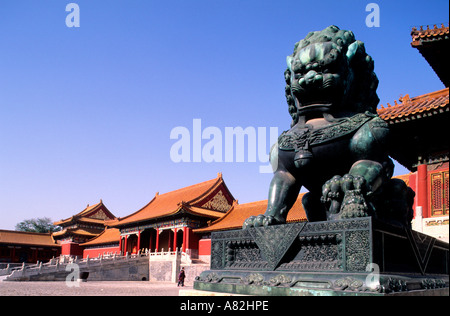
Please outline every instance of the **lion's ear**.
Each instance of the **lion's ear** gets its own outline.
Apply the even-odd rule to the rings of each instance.
[[[292,72],[292,62],[294,58],[291,56],[287,56],[286,59],[287,66],[290,71]]]
[[[364,43],[358,40],[348,46],[348,49],[346,55],[349,61],[350,62],[357,54],[358,50],[360,50],[360,54],[365,54],[365,48]]]
[[[359,46],[357,41],[354,42],[348,46],[347,52],[346,55],[349,62],[352,60],[355,55],[357,51],[358,47]]]

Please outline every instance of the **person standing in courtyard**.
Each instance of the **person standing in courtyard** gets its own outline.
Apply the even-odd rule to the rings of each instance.
[[[178,279],[178,283],[177,287],[178,286],[182,285],[180,286],[184,287],[185,274],[184,268],[183,266],[179,274]]]

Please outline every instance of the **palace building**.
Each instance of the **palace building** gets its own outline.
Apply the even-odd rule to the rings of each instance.
[[[24,232],[5,230],[0,230],[0,263],[29,263],[31,262],[36,263],[37,261],[44,262],[48,261],[53,257],[59,256],[60,252],[60,246],[53,237],[51,233],[44,233]]]
[[[442,138],[448,134],[449,110],[449,78],[448,73],[449,27],[435,25],[433,28],[427,27],[413,28],[411,33],[412,39],[411,46],[419,51],[443,83],[446,88],[415,97],[411,97],[407,94],[392,105],[378,109],[379,116],[389,123],[392,137],[392,149],[391,156],[401,164],[411,171],[408,178],[409,185],[416,193],[414,205],[415,217],[413,221],[413,228],[419,231],[449,242],[449,150],[448,141]]]
[[[193,233],[193,230],[207,225],[208,221],[215,220],[223,216],[230,208],[235,200],[233,196],[226,186],[220,172],[217,178],[163,194],[157,193],[150,202],[139,210],[127,216],[108,221],[106,225],[120,230],[119,248],[121,253],[135,253],[139,250],[145,249],[149,251],[160,251],[178,249],[194,257],[198,256],[200,235]]]
[[[105,230],[105,222],[108,220],[112,220],[116,218],[106,207],[101,199],[100,202],[91,206],[87,205],[85,209],[78,213],[68,218],[55,222],[54,225],[61,226],[63,230],[53,233],[53,237],[61,246],[61,254],[69,256],[83,256],[83,250],[79,245],[97,236]]]

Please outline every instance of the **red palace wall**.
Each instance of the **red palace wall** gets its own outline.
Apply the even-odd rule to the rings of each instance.
[[[82,257],[83,255],[83,249],[76,243],[68,242],[66,243],[62,243],[61,246],[61,255],[74,256]]]
[[[207,256],[211,255],[211,239],[200,239],[198,245],[199,249],[199,256]]]
[[[434,166],[420,165],[419,164],[417,172],[410,175],[409,185],[416,193],[414,204],[414,212],[417,206],[422,206],[422,217],[427,218],[435,216],[448,216],[448,211],[449,173],[449,167],[448,162],[441,165]]]
[[[118,245],[114,246],[114,245],[110,247],[92,248],[88,248],[84,249],[83,254],[83,258],[87,258],[88,255],[89,257],[90,258],[95,258],[99,256],[100,255],[111,254],[115,254],[113,253],[119,254],[120,250]]]

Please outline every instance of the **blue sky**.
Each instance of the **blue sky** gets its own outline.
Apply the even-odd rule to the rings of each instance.
[[[378,92],[382,105],[408,93],[411,97],[440,89],[444,87],[422,56],[410,46],[410,30],[415,26],[448,23],[448,1],[373,1],[355,0],[333,1],[191,0],[187,1],[91,0],[0,0],[0,156],[0,229],[14,229],[15,224],[25,219],[46,216],[56,220],[69,217],[101,199],[116,216],[124,216],[136,211],[150,201],[156,192],[162,193],[216,177],[221,171],[229,188],[240,203],[266,199],[271,175],[259,173],[260,162],[206,162],[174,163],[169,152],[175,141],[169,137],[172,130],[180,125],[193,132],[193,119],[201,119],[202,128],[215,127],[222,131],[227,127],[266,127],[277,127],[280,133],[289,128],[290,120],[284,95],[285,58],[292,53],[294,44],[312,31],[323,29],[332,24],[353,31],[357,39],[365,42],[367,52],[375,59],[375,71],[380,81]],[[80,9],[80,28],[66,27],[66,4],[76,2]],[[380,27],[366,27],[366,7],[372,1],[380,7]],[[397,173],[406,173],[399,167]]]

